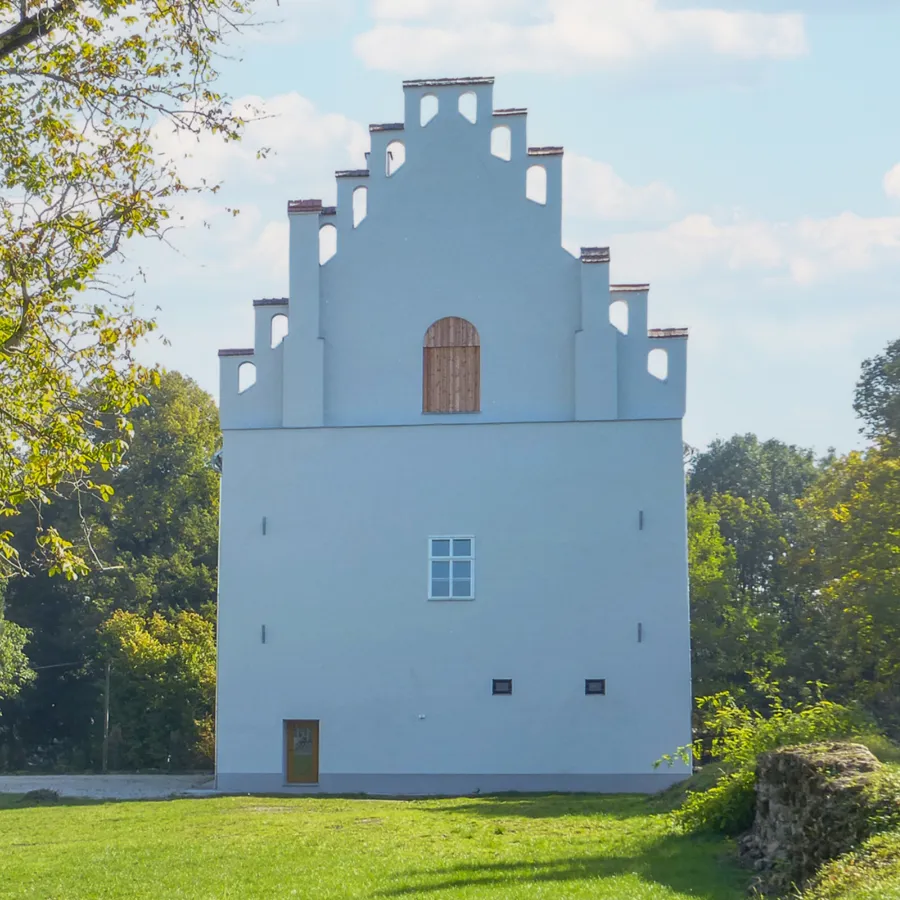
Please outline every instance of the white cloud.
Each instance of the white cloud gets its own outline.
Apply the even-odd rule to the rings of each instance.
[[[503,15],[528,14],[533,13],[535,6],[534,0],[372,0],[372,15],[374,19],[405,20],[426,20],[441,17],[463,22],[475,19],[482,21],[491,20]]]
[[[249,245],[241,249],[231,261],[232,268],[237,271],[247,270],[265,272],[268,278],[276,277],[286,282],[289,262],[289,225],[286,219],[266,223]]]
[[[676,203],[676,193],[668,186],[658,181],[639,186],[632,186],[615,173],[611,165],[576,154],[567,153],[564,158],[564,208],[567,215],[577,218],[594,218],[604,220],[637,220],[654,221],[670,219]]]
[[[743,59],[792,58],[807,53],[804,16],[793,13],[732,12],[721,9],[693,8],[663,9],[656,0],[469,0],[373,0],[374,29],[357,36],[354,49],[369,67],[393,71],[476,68],[494,71],[573,71],[600,68],[646,57],[687,53]]]
[[[884,177],[883,184],[885,192],[889,197],[900,199],[900,162],[889,170]]]
[[[201,178],[213,184],[230,177],[239,177],[243,183],[270,184],[281,183],[288,172],[297,184],[306,184],[321,190],[325,187],[324,175],[330,178],[335,168],[361,159],[368,148],[368,136],[363,126],[340,114],[320,112],[311,101],[295,92],[265,98],[245,95],[234,102],[235,113],[254,119],[248,123],[242,141],[227,143],[217,136],[206,134],[197,139],[190,135],[176,134],[164,123],[157,126],[154,132],[154,145],[160,153],[176,161],[183,178],[190,183],[197,183]],[[257,153],[266,148],[267,158],[260,159]]]
[[[256,43],[281,44],[318,40],[337,34],[351,21],[355,12],[355,0],[277,0],[277,6],[267,2],[265,8],[255,7],[252,21],[256,27],[243,31],[245,41]]]
[[[786,222],[736,219],[730,222],[718,222],[708,215],[692,214],[661,229],[617,235],[612,241],[613,264],[617,278],[640,280],[657,276],[668,279],[707,277],[728,273],[740,274],[743,279],[756,273],[761,280],[805,286],[823,283],[838,275],[867,272],[884,262],[900,264],[900,217],[865,218],[849,211],[835,216],[819,219],[807,218]]]
[[[822,357],[822,353],[833,352],[836,358],[854,340],[868,331],[870,324],[857,308],[838,308],[830,307],[816,311],[802,306],[799,310],[791,310],[789,315],[775,316],[770,309],[763,316],[756,312],[747,312],[739,315],[741,340],[753,346],[756,353],[776,358],[807,359],[811,357]]]
[[[333,203],[335,169],[361,167],[368,144],[367,130],[346,116],[321,111],[308,99],[295,92],[266,98],[247,96],[235,101],[236,111],[259,116],[248,124],[242,141],[229,143],[205,134],[199,141],[192,136],[175,135],[165,123],[158,126],[153,139],[159,153],[175,161],[184,179],[191,185],[205,179],[208,184],[222,184],[216,194],[185,194],[174,198],[168,238],[173,247],[163,265],[148,266],[153,281],[197,277],[201,271],[252,274],[260,290],[283,290],[288,265],[286,202],[291,199],[314,196]],[[269,148],[265,158],[258,158],[260,148]]]

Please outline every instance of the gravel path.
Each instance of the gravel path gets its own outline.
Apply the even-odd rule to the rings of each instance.
[[[213,777],[211,773],[196,775],[22,775],[10,776],[0,775],[0,793],[22,793],[43,788],[57,791],[62,796],[104,799],[160,799],[194,790],[212,789]]]

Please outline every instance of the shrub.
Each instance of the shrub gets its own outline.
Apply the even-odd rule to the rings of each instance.
[[[900,764],[900,746],[884,735],[876,732],[862,734],[856,739],[868,748],[882,763],[893,764]]]
[[[869,834],[874,834],[885,831],[900,829],[900,772],[889,769],[882,769],[875,774],[866,785],[864,792],[869,813]]]
[[[800,703],[793,707],[785,706],[776,691],[769,689],[769,715],[739,705],[728,691],[696,700],[702,724],[701,737],[691,746],[677,752],[683,759],[707,758],[721,762],[726,772],[710,790],[690,793],[679,810],[674,813],[677,824],[687,831],[713,830],[735,835],[745,830],[752,824],[755,800],[754,785],[756,759],[761,753],[782,747],[849,737],[871,729],[870,722],[858,711],[821,698],[811,704]],[[668,756],[659,761],[671,764],[675,756]]]
[[[163,616],[158,612],[146,617],[136,613],[117,610],[98,629],[104,655],[112,664],[111,718],[119,726],[118,741],[110,734],[111,759],[114,766],[129,769],[156,768],[161,770],[204,768],[213,760],[208,756],[214,745],[213,730],[216,666],[215,632],[213,623],[194,612],[182,610]]]
[[[680,827],[687,831],[699,831],[710,830],[734,835],[746,830],[752,825],[755,808],[754,782],[755,772],[753,768],[743,768],[725,774],[712,788],[704,792],[690,792],[680,810],[675,811],[675,817]]]

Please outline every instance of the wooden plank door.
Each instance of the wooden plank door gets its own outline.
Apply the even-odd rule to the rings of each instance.
[[[480,339],[477,331],[471,323],[458,317],[448,317],[435,322],[426,332],[423,354],[423,413],[441,413],[480,412]]]
[[[319,783],[319,720],[286,720],[285,725],[286,777],[287,783],[308,784]]]

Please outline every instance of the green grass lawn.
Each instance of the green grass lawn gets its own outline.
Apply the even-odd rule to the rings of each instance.
[[[749,875],[734,866],[726,840],[672,834],[665,814],[657,813],[646,798],[630,796],[514,796],[406,801],[391,800],[230,797],[153,802],[81,803],[24,808],[8,795],[0,798],[0,897],[69,900],[77,898],[235,898],[314,898],[318,900],[361,898],[586,898],[593,900],[674,900],[678,898],[744,900]]]

